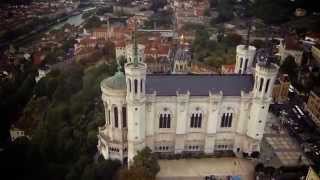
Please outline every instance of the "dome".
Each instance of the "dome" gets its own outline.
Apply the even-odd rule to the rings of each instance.
[[[101,84],[102,87],[107,88],[122,90],[122,89],[126,89],[126,79],[124,73],[120,71],[119,71],[113,76],[103,80]]]

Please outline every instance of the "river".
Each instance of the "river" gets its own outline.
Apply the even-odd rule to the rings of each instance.
[[[62,28],[64,25],[68,23],[72,25],[78,26],[82,23],[83,23],[85,19],[82,18],[82,12],[81,14],[69,17],[68,19],[64,21],[53,26],[49,29],[49,31],[51,30],[58,29]]]

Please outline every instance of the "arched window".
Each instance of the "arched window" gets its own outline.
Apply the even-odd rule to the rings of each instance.
[[[264,79],[262,78],[260,78],[260,85],[259,90],[261,93],[263,85],[264,81]]]
[[[136,78],[134,81],[134,90],[136,94],[138,91],[138,80]]]
[[[224,127],[225,117],[226,119],[225,114],[224,112],[221,119],[221,122],[220,127]]]
[[[168,114],[167,122],[166,126],[167,124],[167,128],[171,128],[171,116],[172,115]]]
[[[114,107],[114,117],[115,127],[118,128],[118,108],[116,107]]]
[[[202,114],[200,112],[198,122],[198,126],[200,129],[202,122]]]
[[[265,93],[267,93],[270,82],[270,79],[268,79],[266,84]]]
[[[245,61],[244,72],[246,72],[247,71],[248,59],[245,59]]]
[[[143,79],[141,79],[140,82],[140,91],[142,94],[143,90]]]
[[[127,126],[127,114],[126,107],[122,107],[122,116],[123,124],[123,128],[126,128]]]
[[[198,113],[193,113],[191,116],[190,123],[190,127],[193,128],[201,128],[202,120],[202,113],[200,112],[196,112]]]
[[[163,128],[163,118],[162,114],[160,114],[159,123],[159,128]]]
[[[191,128],[194,127],[194,123],[195,119],[194,114],[192,114],[191,119],[190,126]]]
[[[233,113],[223,113],[221,120],[220,127],[224,128],[228,128],[232,127],[232,125]]]
[[[256,90],[258,87],[258,78],[259,77],[255,76],[255,80]]]
[[[243,60],[242,56],[240,59],[240,70],[242,68]]]
[[[111,118],[110,114],[110,110],[108,110],[108,123],[110,126],[111,122],[110,118]]]
[[[171,128],[171,115],[168,113],[161,113],[159,119],[159,128]]]
[[[128,79],[129,88],[129,92],[131,92],[131,79]]]

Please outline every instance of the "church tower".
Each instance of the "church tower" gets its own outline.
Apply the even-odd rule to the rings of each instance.
[[[138,53],[138,47],[136,39],[135,33],[134,31],[133,38],[132,55],[130,58],[134,61],[128,61],[125,65],[125,70],[127,89],[127,94],[126,99],[127,103],[128,123],[128,160],[129,166],[132,161],[138,150],[141,150],[145,145],[145,99],[146,101],[145,93],[146,71],[146,64],[139,60]]]
[[[254,46],[250,46],[250,37],[251,25],[249,22],[247,38],[247,42],[246,45],[238,45],[236,49],[236,64],[235,68],[234,73],[243,74],[252,74],[252,66],[254,59],[256,51],[256,49]]]
[[[236,49],[236,64],[234,73],[243,74],[251,74],[252,72],[252,66],[256,51],[256,49],[254,46],[246,45],[238,45]]]
[[[270,62],[269,58],[264,62],[257,62],[255,70],[255,81],[253,89],[253,96],[250,114],[247,130],[247,135],[255,140],[259,141],[262,139],[266,121],[268,113],[269,106],[272,100],[272,93],[274,82],[275,82],[279,67],[275,64]],[[254,148],[250,148],[255,150],[259,151],[258,149]]]

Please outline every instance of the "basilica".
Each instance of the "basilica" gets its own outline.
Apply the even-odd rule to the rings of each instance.
[[[178,73],[166,74],[147,74],[147,66],[144,62],[138,45],[135,41],[132,45],[132,53],[127,56],[127,62],[124,68],[125,74],[119,70],[115,75],[106,79],[101,82],[102,97],[105,113],[105,126],[99,127],[98,136],[98,149],[105,159],[119,159],[124,163],[131,162],[137,152],[146,146],[150,147],[154,152],[178,154],[186,152],[212,154],[218,151],[232,151],[236,154],[260,152],[260,143],[263,136],[269,106],[272,100],[271,94],[274,83],[276,79],[279,67],[275,64],[267,60],[263,61],[254,61],[256,49],[252,46],[246,45],[237,46],[236,65],[234,74],[222,75],[218,74],[210,75],[203,74],[199,75]]]

